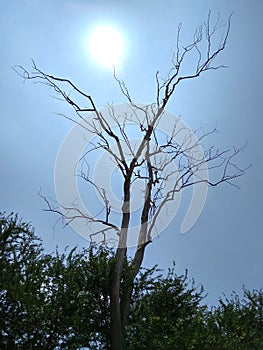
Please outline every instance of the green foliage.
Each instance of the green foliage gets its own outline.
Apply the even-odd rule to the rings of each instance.
[[[113,252],[106,248],[90,248],[79,252],[75,249],[67,250],[62,254],[57,251],[53,254],[45,254],[40,241],[29,224],[22,222],[17,215],[0,214],[0,349],[20,350],[41,349],[78,349],[85,346],[91,349],[110,349],[110,312],[109,289],[112,265],[114,261]],[[210,309],[201,302],[204,296],[202,286],[196,287],[194,281],[189,281],[187,273],[177,277],[174,265],[164,277],[156,266],[151,269],[142,269],[136,279],[134,286],[129,323],[127,327],[127,349],[182,350],[263,350],[263,290],[244,291],[242,299],[234,292],[230,299],[220,299],[218,305]],[[129,280],[130,271],[128,262],[126,262],[122,280]]]
[[[61,255],[57,252],[53,255],[43,254],[43,249],[31,226],[24,223],[15,215],[6,216],[1,213],[0,220],[0,323],[1,330],[0,337],[0,349],[54,349],[58,346],[62,349],[76,349],[81,346],[87,345],[92,349],[104,349],[99,344],[107,344],[109,329],[109,304],[108,291],[110,264],[110,252],[103,249],[91,249],[77,253],[75,249]]]
[[[39,318],[39,311],[43,302],[43,296],[41,292],[41,285],[43,281],[42,270],[42,249],[39,241],[30,225],[25,223],[18,219],[17,215],[12,214],[5,217],[4,214],[0,214],[0,315],[0,325],[1,329],[0,338],[1,348],[7,347],[12,348],[15,343],[19,343],[26,342],[25,339],[33,335],[38,339],[38,330],[35,325]]]
[[[219,305],[215,307],[206,315],[207,330],[207,344],[213,344],[213,349],[228,350],[228,349],[249,350],[263,350],[263,290],[258,290],[249,291],[244,288],[243,291],[243,296],[242,300],[236,293],[233,293],[230,299],[225,298],[225,300],[221,299],[219,301]],[[209,349],[208,345],[205,349]]]
[[[136,299],[133,301],[130,324],[128,332],[128,348],[141,350],[146,349],[163,349],[167,350],[171,349],[194,349],[197,341],[196,336],[202,323],[205,307],[200,306],[200,302],[203,298],[203,287],[196,288],[194,282],[188,283],[187,271],[183,276],[177,276],[173,267],[165,278],[161,276],[152,277],[153,270],[148,271],[147,277],[141,275],[140,279],[144,281],[144,285],[137,292],[135,288]],[[141,281],[136,281],[140,285]]]

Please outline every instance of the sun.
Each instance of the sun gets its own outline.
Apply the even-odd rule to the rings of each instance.
[[[89,52],[93,58],[96,62],[105,66],[116,66],[121,60],[123,54],[123,50],[124,46],[123,43],[123,39],[121,35],[117,30],[112,27],[108,26],[100,26],[95,29],[91,34],[89,40]]]

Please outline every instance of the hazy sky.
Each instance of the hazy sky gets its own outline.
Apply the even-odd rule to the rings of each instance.
[[[101,24],[110,24],[119,29],[125,40],[125,54],[122,66],[122,73],[134,99],[139,102],[154,103],[155,89],[154,81],[156,70],[166,73],[169,68],[171,47],[175,47],[178,22],[183,22],[183,36],[187,39],[206,18],[209,8],[215,16],[218,10],[224,19],[233,11],[232,27],[227,47],[218,62],[229,66],[224,70],[212,71],[193,81],[187,81],[181,85],[168,107],[171,112],[180,116],[193,129],[200,127],[209,130],[216,126],[219,131],[210,138],[211,143],[221,148],[243,145],[247,141],[247,150],[238,157],[239,164],[244,167],[252,163],[252,167],[238,180],[239,190],[225,184],[219,187],[210,189],[204,211],[195,225],[187,234],[181,235],[179,231],[187,206],[187,195],[172,225],[147,248],[144,265],[150,267],[156,263],[165,269],[175,260],[179,274],[187,268],[190,276],[204,285],[209,303],[215,303],[224,291],[228,296],[232,289],[239,292],[243,284],[250,289],[263,287],[263,232],[261,223],[263,190],[262,181],[262,141],[263,119],[262,111],[263,51],[262,46],[263,24],[262,20],[263,4],[262,0],[138,1],[111,1],[11,0],[0,2],[0,28],[1,42],[0,65],[0,86],[1,106],[0,149],[1,178],[0,185],[0,211],[18,212],[25,221],[31,221],[38,235],[42,237],[46,248],[52,252],[57,245],[61,248],[68,246],[86,246],[87,242],[70,229],[52,228],[57,217],[43,211],[44,202],[36,195],[41,187],[44,194],[55,198],[53,179],[55,159],[60,145],[72,126],[71,122],[56,116],[52,112],[63,112],[66,105],[52,98],[47,88],[31,82],[24,83],[11,68],[18,63],[29,69],[31,57],[43,71],[59,76],[68,77],[84,90],[92,94],[98,106],[102,107],[108,102],[125,102],[112,76],[112,72],[91,60],[87,48],[87,40],[92,29]]]

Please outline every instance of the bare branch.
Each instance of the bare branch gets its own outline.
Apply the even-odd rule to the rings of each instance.
[[[35,80],[39,82],[42,82],[52,88],[57,93],[64,98],[65,101],[71,105],[76,111],[81,112],[91,112],[96,111],[95,104],[91,96],[85,93],[81,90],[69,80],[64,78],[61,78],[51,75],[45,73],[39,69],[37,67],[33,59],[32,58],[33,72],[29,73],[25,68],[20,65],[18,65],[13,68],[20,76],[26,80]],[[57,82],[65,83],[70,86],[79,94],[89,101],[91,105],[91,108],[82,108],[68,96],[70,95],[65,93],[56,83]]]
[[[64,227],[68,226],[71,222],[78,219],[85,220],[87,224],[92,223],[98,223],[103,225],[107,227],[107,231],[111,229],[115,231],[115,232],[119,237],[120,230],[117,226],[110,222],[108,220],[109,213],[107,211],[105,220],[97,218],[98,214],[93,216],[87,214],[83,212],[72,202],[72,206],[67,207],[62,205],[62,204],[55,201],[51,200],[47,197],[42,195],[39,190],[38,194],[46,203],[47,207],[44,211],[55,213],[59,215],[63,222],[65,222]],[[102,231],[106,232],[104,227],[98,233]],[[54,204],[51,203],[54,202]],[[61,209],[58,208],[63,208]]]
[[[213,66],[212,64],[221,52],[225,49],[230,31],[231,20],[232,14],[229,16],[225,33],[221,41],[215,49],[212,48],[212,40],[214,36],[223,26],[220,22],[220,15],[218,14],[215,24],[211,27],[211,11],[209,11],[207,21],[196,30],[193,37],[193,41],[189,44],[183,47],[182,52],[180,46],[180,36],[182,25],[179,23],[177,34],[176,51],[172,57],[172,67],[168,73],[168,77],[164,79],[164,83],[160,86],[159,79],[157,80],[157,104],[159,107],[161,90],[165,89],[162,100],[162,107],[165,108],[169,100],[173,94],[177,85],[183,80],[196,78],[206,71],[211,70],[215,70],[227,67],[224,65],[217,65]],[[191,73],[185,74],[186,73],[180,74],[183,70],[183,64],[186,58],[195,52],[193,50],[197,52],[195,69]],[[205,40],[206,42],[206,49],[203,48]],[[203,33],[205,30],[205,36]]]

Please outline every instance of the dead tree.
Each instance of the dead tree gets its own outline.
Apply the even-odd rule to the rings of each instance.
[[[104,203],[104,210],[100,216],[93,217],[81,211],[79,207],[73,205],[61,208],[56,208],[45,198],[49,211],[59,213],[68,223],[80,218],[88,222],[102,225],[98,231],[91,234],[90,238],[100,234],[107,242],[107,235],[112,231],[117,240],[114,266],[112,270],[110,290],[111,326],[111,349],[116,350],[125,349],[125,330],[128,323],[130,306],[134,280],[142,264],[146,246],[151,242],[156,220],[168,202],[173,200],[184,188],[200,183],[215,186],[226,182],[232,184],[235,179],[243,175],[244,171],[233,163],[233,159],[243,148],[222,151],[216,150],[212,147],[201,153],[196,151],[203,139],[214,131],[203,134],[197,138],[197,142],[192,142],[191,137],[187,136],[183,143],[179,144],[175,140],[179,131],[176,125],[171,125],[171,136],[165,140],[160,140],[157,129],[161,119],[165,117],[165,110],[170,100],[175,93],[178,86],[182,81],[196,78],[207,71],[220,69],[226,66],[216,64],[216,60],[226,46],[230,31],[231,15],[226,23],[222,24],[219,15],[212,26],[210,12],[206,22],[195,31],[192,42],[185,46],[181,46],[181,25],[178,26],[176,45],[171,62],[171,67],[167,75],[162,77],[158,71],[156,75],[156,98],[153,104],[146,106],[139,105],[133,99],[124,81],[120,80],[114,69],[114,77],[130,108],[132,116],[125,115],[121,118],[115,114],[114,107],[109,106],[108,111],[115,125],[114,129],[103,114],[96,106],[95,99],[89,94],[81,90],[70,80],[47,74],[38,68],[33,60],[33,71],[29,72],[21,66],[14,68],[25,80],[32,80],[44,83],[74,109],[74,116],[62,115],[97,136],[96,140],[88,151],[85,158],[85,164],[88,164],[88,156],[94,151],[99,149],[109,153],[123,179],[122,190],[123,199],[119,224],[111,220],[112,208],[107,196],[107,188],[100,188],[90,177],[87,169],[80,172],[80,176],[97,190]],[[132,213],[131,208],[131,195],[133,186],[136,181],[141,181],[144,187],[136,251],[131,260],[127,260],[127,242]],[[141,136],[140,141],[135,146],[131,144],[127,125],[130,120],[136,123]],[[220,173],[219,177],[213,181],[201,176],[196,177],[195,174],[205,168],[216,169],[216,174]],[[163,191],[168,180],[173,183],[167,192]],[[177,165],[176,170],[171,170],[170,165],[175,161]],[[129,273],[127,278],[123,271],[127,264]],[[185,65],[185,61],[191,59],[190,68]],[[115,145],[114,152],[111,144]]]

